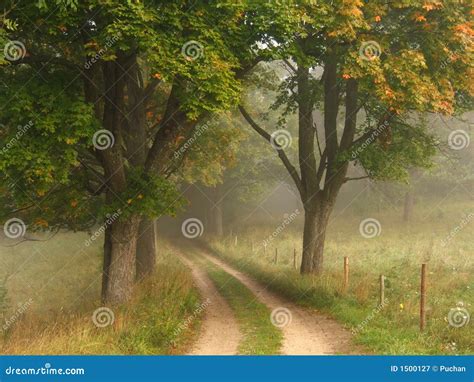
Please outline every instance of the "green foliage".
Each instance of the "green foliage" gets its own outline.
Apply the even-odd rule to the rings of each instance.
[[[181,147],[182,151],[176,150],[175,163],[181,163],[182,170],[179,177],[190,183],[199,182],[207,186],[213,186],[223,181],[224,173],[235,166],[241,149],[241,143],[245,138],[245,133],[238,122],[233,115],[216,115],[198,126],[191,136],[184,139]]]
[[[389,143],[385,144],[376,137],[372,138],[378,142],[369,142],[366,147],[362,146],[364,142],[350,150],[353,155],[359,152],[357,156],[357,163],[361,164],[371,178],[379,180],[397,180],[407,182],[409,181],[409,170],[414,167],[425,168],[429,168],[433,166],[432,160],[434,157],[438,143],[432,132],[422,123],[418,123],[414,121],[410,124],[402,123],[395,123],[391,125],[392,133]]]
[[[174,216],[184,204],[184,201],[180,195],[174,183],[160,176],[147,175],[137,168],[131,168],[129,172],[129,184],[127,190],[120,194],[114,202],[105,206],[105,214],[112,214],[120,209],[121,213],[120,218],[125,219],[132,215],[140,215],[152,218],[163,215],[170,215]]]
[[[281,113],[278,126],[288,126],[289,118],[298,111],[297,66],[311,67],[310,88],[311,101],[316,108],[324,108],[324,82],[322,76],[328,57],[336,57],[339,105],[343,106],[346,99],[345,88],[347,80],[356,80],[359,87],[358,103],[372,129],[376,128],[387,115],[391,115],[392,142],[383,151],[374,139],[369,144],[375,143],[358,160],[375,179],[405,179],[409,167],[430,166],[436,147],[436,142],[427,131],[423,131],[416,120],[422,113],[431,112],[449,114],[460,112],[472,105],[471,65],[472,59],[472,31],[469,16],[472,12],[472,4],[461,2],[432,1],[428,2],[406,1],[391,2],[350,0],[288,3],[285,9],[286,22],[292,26],[281,29],[271,29],[266,41],[273,41],[270,45],[273,55],[266,54],[267,47],[263,48],[263,58],[270,61],[279,58],[286,60],[287,73],[279,74],[278,94],[275,98],[271,109]],[[355,160],[341,152],[338,158],[343,161]],[[370,129],[364,122],[365,131]]]
[[[114,127],[115,147],[123,158],[127,185],[105,204],[103,194],[107,190],[103,157],[93,145],[93,134],[104,127],[105,113],[104,100],[109,97],[102,88],[104,63],[124,63],[124,57],[137,56],[141,86],[145,87],[155,82],[160,82],[150,97],[152,110],[141,116],[148,119],[147,137],[155,137],[163,119],[164,107],[174,84],[176,98],[189,121],[195,121],[206,115],[227,109],[238,101],[240,82],[234,77],[239,64],[233,45],[242,27],[242,14],[232,7],[204,2],[128,1],[94,0],[83,3],[73,0],[39,0],[34,2],[9,3],[0,30],[0,42],[17,41],[26,46],[19,58],[6,60],[0,74],[0,101],[5,106],[0,116],[0,145],[9,149],[0,152],[0,168],[4,174],[1,216],[5,216],[20,208],[22,217],[31,229],[57,228],[86,229],[112,211],[123,210],[126,217],[133,213],[154,217],[175,212],[182,204],[175,187],[160,174],[148,174],[141,168],[134,168],[128,159],[135,149],[129,142],[135,133],[133,124]],[[191,155],[186,164],[195,166],[192,177],[201,172],[210,184],[219,176],[220,164],[232,159],[232,151],[217,150],[217,144],[232,144],[231,131],[215,131],[202,141],[209,147],[202,147],[201,152],[212,153],[216,161],[203,160],[203,155]],[[97,99],[90,99],[87,89],[91,86],[98,91]],[[133,111],[127,87],[123,103]],[[19,127],[32,121],[32,125],[17,138]],[[94,81],[88,79],[95,72]]]

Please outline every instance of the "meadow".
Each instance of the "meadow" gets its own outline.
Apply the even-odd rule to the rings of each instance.
[[[329,227],[325,255],[325,272],[320,276],[301,276],[295,266],[300,263],[301,216],[279,230],[283,218],[264,224],[257,222],[243,225],[225,238],[207,237],[207,246],[216,254],[276,292],[303,306],[320,311],[335,318],[353,333],[355,342],[364,352],[378,354],[474,354],[474,330],[471,323],[464,322],[459,328],[449,324],[448,315],[453,308],[469,313],[473,310],[474,241],[468,203],[451,203],[429,209],[417,208],[410,222],[402,222],[400,210],[395,208],[373,208],[362,213],[356,208],[335,213]],[[89,236],[85,233],[60,233],[50,240],[42,242],[28,242],[12,247],[1,246],[0,307],[1,320],[0,351],[4,354],[182,354],[188,352],[193,341],[199,333],[201,314],[196,314],[201,300],[189,271],[173,254],[181,238],[160,238],[157,273],[139,285],[131,303],[112,309],[113,320],[102,327],[94,323],[94,314],[101,306],[100,297],[102,240],[98,239],[89,246],[83,245]],[[280,336],[267,320],[268,309],[258,303],[249,291],[227,274],[205,262],[199,261],[234,310],[242,327],[245,339],[240,350],[243,354],[271,354],[277,352]],[[422,333],[419,328],[420,268],[422,263],[427,263],[427,327]],[[370,238],[361,235],[359,222],[368,217],[375,219],[381,224],[377,235]],[[379,305],[379,275],[385,275],[385,304]],[[349,286],[344,288],[343,257],[349,258]]]
[[[417,207],[411,222],[402,222],[400,209],[387,206],[361,214],[355,210],[336,213],[328,229],[325,256],[325,272],[320,276],[309,276],[301,277],[294,267],[294,249],[297,254],[296,261],[299,265],[301,242],[301,222],[297,219],[275,235],[284,218],[276,219],[273,225],[245,224],[234,235],[223,240],[215,240],[210,244],[215,253],[236,267],[264,283],[267,287],[302,305],[329,313],[352,331],[356,342],[374,354],[474,354],[474,330],[472,324],[466,323],[467,314],[472,313],[474,301],[474,249],[472,215],[469,219],[469,203],[446,203],[433,204],[431,209]],[[422,334],[419,329],[420,271],[422,262],[427,264],[427,325]],[[369,216],[380,222],[380,233],[371,238],[363,237],[359,230],[360,222]],[[461,310],[463,314],[460,328],[449,324],[448,315],[452,309]],[[349,287],[344,291],[343,263],[346,255],[349,259]],[[385,276],[385,304],[379,305],[379,286],[380,274]],[[265,250],[264,241],[269,242]]]
[[[29,242],[13,247],[2,247],[0,253],[1,311],[0,353],[5,354],[181,354],[198,331],[200,317],[194,314],[199,304],[199,298],[188,270],[174,258],[160,256],[156,273],[138,286],[131,303],[105,311],[100,301],[101,265],[101,237],[90,246],[83,245],[89,235],[82,233],[60,233],[50,240],[43,242]]]

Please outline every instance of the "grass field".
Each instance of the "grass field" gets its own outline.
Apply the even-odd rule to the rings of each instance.
[[[99,324],[110,322],[113,314],[114,324],[98,328],[93,321],[94,312],[100,307],[101,259],[100,239],[90,247],[83,246],[87,234],[58,234],[52,241],[25,243],[13,248],[2,248],[0,254],[1,271],[0,278],[3,293],[1,302],[0,353],[5,354],[179,354],[187,349],[187,344],[198,330],[200,319],[194,313],[199,303],[199,297],[194,287],[192,279],[186,268],[170,256],[160,257],[156,275],[138,287],[131,303],[96,317]]]
[[[325,273],[318,277],[301,277],[293,265],[293,249],[297,249],[299,264],[301,243],[301,220],[296,220],[282,230],[263,251],[262,245],[281,222],[277,220],[271,225],[247,225],[237,232],[238,240],[233,236],[210,242],[211,247],[229,262],[295,302],[327,312],[354,331],[355,341],[369,351],[378,354],[474,354],[474,330],[471,322],[459,327],[449,325],[448,315],[451,309],[459,307],[472,315],[474,300],[474,258],[473,223],[459,224],[469,211],[470,204],[451,204],[441,210],[425,211],[419,208],[411,223],[401,223],[400,210],[380,209],[363,215],[337,214],[329,227],[325,257]],[[200,301],[188,269],[172,256],[173,248],[161,240],[157,274],[138,287],[131,304],[113,309],[114,324],[98,328],[93,322],[94,312],[100,307],[101,261],[101,241],[97,240],[91,247],[84,246],[87,234],[62,233],[47,242],[28,242],[15,247],[0,247],[0,353],[5,354],[181,354],[187,351],[192,340],[199,332],[200,316],[196,314]],[[239,352],[243,354],[271,354],[280,346],[281,335],[268,321],[268,312],[241,283],[226,273],[205,262],[209,275],[234,310],[244,336]],[[428,263],[427,328],[422,334],[418,329],[420,268],[421,263]],[[359,231],[360,220],[369,217],[380,221],[381,233],[373,238],[364,238]],[[378,280],[381,273],[386,277],[386,305],[378,306]],[[343,259],[346,255],[350,259],[350,281],[348,291],[343,290]],[[275,265],[275,248],[278,248],[278,261]]]
[[[328,312],[355,332],[355,341],[376,354],[474,354],[474,331],[472,322],[459,327],[449,326],[448,315],[451,309],[458,307],[472,313],[474,309],[474,246],[472,221],[458,230],[460,222],[470,210],[471,204],[458,204],[442,210],[419,210],[410,223],[401,223],[401,212],[394,209],[376,211],[361,218],[344,213],[332,221],[328,232],[325,256],[325,273],[319,277],[301,277],[293,266],[293,250],[297,248],[299,264],[301,243],[301,221],[296,221],[289,225],[273,239],[264,252],[263,243],[281,222],[275,221],[274,225],[263,226],[247,226],[238,231],[237,245],[234,237],[213,241],[211,245],[218,254],[235,266],[260,280],[274,290],[301,304]],[[427,327],[423,334],[419,330],[419,308],[420,268],[421,263],[428,263]],[[359,231],[359,223],[366,217],[377,218],[381,227],[380,235],[373,238],[364,238]],[[343,292],[343,258],[349,256],[350,268],[350,281],[348,290]],[[382,273],[386,278],[385,298],[389,301],[379,308],[379,277]],[[275,248],[278,248],[278,261],[275,265]]]

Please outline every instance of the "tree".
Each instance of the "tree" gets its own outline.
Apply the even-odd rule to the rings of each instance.
[[[295,112],[298,116],[298,167],[292,163],[285,152],[285,145],[279,143],[278,132],[270,133],[261,127],[244,105],[239,106],[241,113],[255,131],[274,146],[279,157],[298,189],[305,211],[301,273],[320,273],[323,268],[324,243],[328,222],[340,188],[349,180],[347,173],[349,162],[355,162],[366,168],[367,176],[376,179],[406,179],[409,168],[429,166],[436,147],[436,141],[419,115],[429,112],[451,114],[472,96],[471,73],[469,55],[472,51],[472,31],[468,18],[472,11],[472,5],[465,2],[431,1],[403,1],[395,2],[350,0],[346,1],[309,1],[284,7],[292,27],[272,30],[262,43],[273,47],[274,54],[267,59],[271,60],[279,58],[285,62],[292,73],[283,79],[274,108],[282,110],[281,129],[285,124],[285,118]],[[320,107],[323,111],[323,135],[319,134],[314,118],[314,110]]]
[[[28,224],[28,229],[84,229],[92,227],[98,217],[105,229],[103,285],[103,299],[110,303],[122,303],[131,297],[135,275],[136,253],[140,224],[145,231],[153,218],[162,214],[173,214],[180,205],[178,194],[169,178],[176,169],[173,159],[174,152],[191,135],[197,124],[213,113],[226,109],[235,102],[239,93],[239,83],[235,75],[237,63],[229,44],[242,16],[231,7],[224,7],[201,1],[171,3],[164,1],[108,1],[40,0],[42,1],[12,4],[8,17],[13,23],[2,25],[2,35],[9,39],[0,80],[8,86],[1,86],[0,98],[4,106],[0,119],[3,125],[1,139],[6,149],[0,154],[0,167],[8,179],[2,185],[4,204],[10,215],[22,217]],[[139,255],[137,272],[146,273],[154,264],[154,260]],[[21,137],[10,144],[19,131],[12,126],[27,126],[32,121],[31,125]]]

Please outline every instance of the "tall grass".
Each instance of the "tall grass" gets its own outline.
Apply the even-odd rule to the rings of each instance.
[[[0,253],[0,260],[8,264],[8,268],[13,271],[7,283],[8,295],[15,304],[10,304],[0,327],[0,353],[5,354],[180,354],[185,350],[199,323],[199,318],[183,329],[182,323],[190,316],[195,316],[194,312],[199,303],[199,298],[188,270],[168,256],[160,256],[156,274],[138,286],[131,302],[124,306],[111,307],[114,317],[114,324],[104,327],[97,327],[92,320],[94,311],[100,307],[101,253],[100,242],[88,249],[82,245],[86,235],[78,234],[61,234],[53,240],[37,246],[28,245],[15,247],[13,254],[10,248]]]
[[[320,276],[300,276],[293,266],[293,249],[297,249],[298,256],[297,263],[301,261],[301,227],[297,221],[278,235],[264,251],[263,242],[273,231],[279,222],[266,226],[251,226],[238,232],[237,247],[233,237],[212,242],[212,247],[224,258],[262,281],[276,291],[301,304],[328,312],[355,331],[355,340],[374,352],[382,354],[472,354],[474,350],[474,332],[472,323],[456,328],[449,325],[447,317],[450,310],[459,306],[472,314],[474,310],[473,266],[474,262],[473,222],[457,232],[446,246],[442,242],[456,226],[469,206],[454,205],[438,220],[425,218],[422,213],[409,224],[401,224],[399,211],[384,211],[372,216],[380,221],[382,228],[381,235],[368,240],[359,234],[359,224],[362,218],[345,214],[333,220],[328,233],[325,255],[325,272]],[[418,332],[420,263],[428,263],[428,324],[425,333]],[[378,309],[378,283],[380,273],[386,276],[386,297],[389,303]],[[350,284],[348,291],[343,291],[343,257],[348,255],[350,263]],[[278,248],[278,263],[274,265],[275,249]]]

